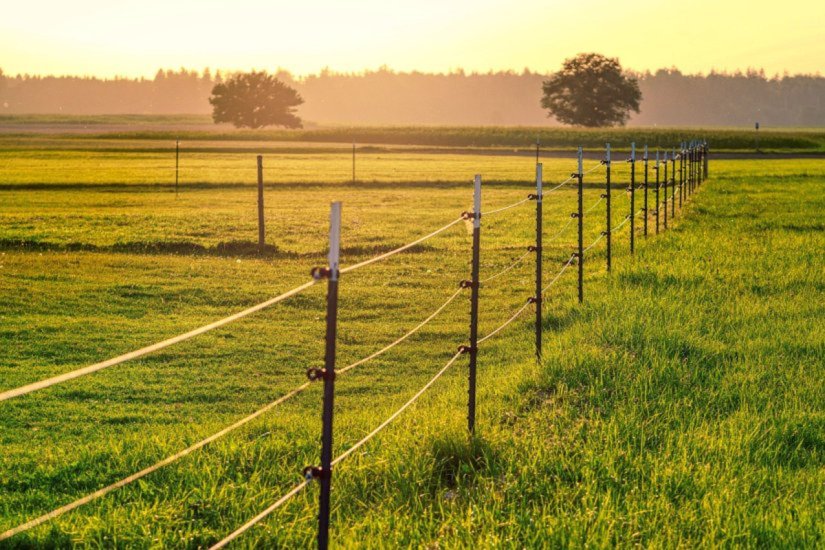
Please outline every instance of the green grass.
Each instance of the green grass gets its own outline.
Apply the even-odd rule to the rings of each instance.
[[[544,148],[550,150],[568,150],[579,145],[592,150],[603,148],[605,142],[614,143],[617,147],[628,148],[631,141],[656,147],[669,147],[683,140],[707,139],[714,151],[736,151],[753,152],[756,147],[756,134],[751,128],[616,128],[596,129],[561,127],[476,126],[330,126],[293,130],[277,129],[245,130],[227,129],[226,125],[210,125],[209,117],[190,115],[161,116],[109,115],[82,117],[46,115],[0,116],[0,123],[8,134],[0,137],[0,143],[12,139],[27,139],[38,134],[73,142],[75,147],[86,141],[103,139],[129,142],[134,140],[171,141],[178,139],[190,142],[209,141],[336,143],[368,145],[470,148],[494,148],[532,150],[538,137]],[[825,153],[825,132],[820,128],[766,128],[759,131],[759,149],[768,152],[796,152]],[[61,127],[72,133],[82,126],[85,132],[62,135]]]
[[[614,272],[606,275],[602,248],[586,264],[586,304],[576,305],[573,269],[561,279],[547,304],[544,363],[534,365],[529,315],[480,351],[479,438],[469,444],[465,435],[466,361],[462,360],[412,409],[337,469],[333,483],[333,542],[338,546],[713,546],[822,547],[825,524],[825,404],[822,323],[825,164],[812,161],[712,162],[712,177],[667,233],[642,239],[634,259],[627,252],[627,228],[615,235]],[[4,224],[0,230],[1,391],[116,355],[221,317],[305,281],[309,267],[323,263],[329,200],[344,200],[344,264],[403,243],[470,208],[472,172],[485,174],[485,210],[510,203],[530,192],[531,160],[479,156],[466,166],[432,168],[451,175],[430,182],[390,175],[374,184],[329,185],[330,176],[298,185],[276,182],[267,187],[267,219],[273,252],[261,258],[220,243],[249,243],[256,237],[253,187],[216,184],[186,188],[179,198],[153,184],[149,172],[121,185],[140,168],[106,176],[90,187],[48,177],[41,188],[25,187],[28,170],[20,168],[3,175]],[[323,288],[319,288],[215,332],[149,357],[0,405],[0,532],[129,474],[244,416],[304,381],[305,368],[320,365],[323,354]],[[214,542],[260,511],[299,480],[302,466],[317,463],[321,388],[315,387],[265,417],[178,463],[11,541],[14,546],[197,547]],[[469,270],[469,234],[461,226],[411,252],[342,278],[339,364],[367,355],[408,330],[446,299]],[[404,402],[466,341],[468,304],[461,298],[429,326],[390,353],[339,378],[336,399],[335,454],[348,448]],[[236,547],[309,546],[314,538],[317,489],[313,486],[241,539]],[[532,240],[532,209],[528,205],[483,220],[482,278],[509,264]],[[481,289],[481,334],[500,324],[530,294],[531,268],[527,263]],[[562,188],[544,201],[547,235],[567,221],[576,199],[573,188]],[[555,272],[572,249],[573,231],[548,246],[546,274]],[[571,173],[568,160],[547,162],[548,181]],[[586,243],[602,230],[603,208],[588,217]],[[615,220],[628,211],[625,193],[614,194]],[[627,179],[626,166],[616,165],[617,186]],[[592,203],[602,190],[589,186],[585,202]],[[445,158],[421,156],[409,165]]]

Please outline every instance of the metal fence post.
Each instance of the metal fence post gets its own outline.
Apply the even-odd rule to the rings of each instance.
[[[655,215],[655,225],[656,229],[655,233],[658,234],[660,226],[660,166],[659,153],[658,148],[656,152],[656,157],[654,169],[656,175],[655,182],[655,198],[656,202]]]
[[[671,158],[671,217],[675,219],[676,197],[676,150],[677,149],[673,148]]]
[[[175,197],[178,198],[179,180],[179,140],[176,140],[176,147],[175,170]]]
[[[264,208],[264,197],[263,172],[262,155],[257,155],[257,169],[258,191],[258,249],[260,253],[263,253],[265,246],[265,231]]]
[[[695,177],[698,184],[702,184],[700,169],[699,171],[700,159],[700,153],[699,148],[698,143],[694,146],[695,152],[695,173],[696,173]]]
[[[645,143],[643,156],[644,166],[644,222],[643,233],[645,237],[648,235],[649,209],[648,204],[649,172],[649,162],[648,147]]]
[[[576,215],[578,219],[578,251],[577,255],[578,271],[578,295],[579,303],[583,303],[583,267],[584,262],[583,245],[583,158],[582,146],[578,147],[578,171],[575,175],[578,180],[578,212]]]
[[[630,185],[630,251],[633,255],[635,251],[635,173],[636,151],[635,146],[635,142],[631,142],[631,147],[630,166],[631,164]]]
[[[679,166],[679,205],[680,211],[683,207],[684,193],[684,175],[683,171],[684,163],[684,149],[683,144],[680,143]]]
[[[338,289],[340,254],[341,213],[341,202],[333,202],[331,206],[329,242],[328,268],[317,267],[312,270],[312,276],[317,280],[327,278],[326,331],[325,364],[323,369],[311,368],[306,373],[310,380],[322,379],[324,383],[323,396],[321,466],[304,468],[304,476],[320,479],[319,513],[318,518],[319,526],[317,543],[319,550],[327,550],[329,541],[330,494],[332,471],[331,464],[332,458],[334,394],[338,301]]]
[[[698,187],[701,182],[698,180],[697,175],[698,175],[696,169],[697,154],[696,150],[695,141],[692,141],[691,146],[691,164],[692,178],[696,187]]]
[[[543,198],[543,167],[542,163],[536,163],[536,242],[535,246],[536,250],[536,265],[535,282],[536,290],[534,302],[536,308],[535,331],[535,343],[537,360],[540,361],[542,353],[542,267],[543,257],[542,220]]]
[[[706,140],[703,143],[703,179],[708,179],[708,158],[709,148]]]
[[[608,273],[611,269],[612,254],[611,245],[611,192],[611,151],[610,144],[606,143],[606,153],[604,163],[606,166],[606,228],[605,232],[606,238],[606,265]]]
[[[477,357],[478,347],[478,317],[479,295],[480,239],[481,215],[481,175],[475,175],[474,182],[474,201],[472,247],[472,262],[470,286],[471,290],[470,347],[464,350],[469,353],[468,416],[468,429],[471,435],[475,433],[475,425]]]
[[[662,182],[664,189],[664,200],[661,202],[664,207],[663,225],[664,229],[668,229],[668,195],[668,152],[665,150],[663,163],[664,171]]]
[[[685,176],[688,181],[688,187],[692,194],[695,189],[693,178],[693,153],[690,142],[686,142],[685,145]]]

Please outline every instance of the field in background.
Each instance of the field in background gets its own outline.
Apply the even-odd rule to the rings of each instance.
[[[71,147],[83,147],[77,143],[90,139],[149,140],[158,142],[191,141],[309,142],[369,145],[465,148],[496,148],[529,152],[539,138],[545,150],[568,150],[580,146],[590,149],[599,149],[608,141],[626,149],[633,139],[639,144],[647,143],[652,147],[669,147],[683,139],[697,138],[709,140],[711,151],[754,152],[757,146],[757,133],[751,128],[636,128],[590,129],[558,127],[532,127],[496,126],[474,127],[450,126],[317,127],[300,130],[236,130],[227,125],[213,125],[208,117],[188,116],[133,116],[119,115],[75,117],[49,115],[0,116],[0,150],[20,139],[41,135],[73,140]],[[765,152],[825,153],[825,131],[821,128],[762,128],[758,134],[758,148]]]
[[[606,276],[601,247],[587,264],[586,305],[575,304],[575,275],[570,271],[551,294],[546,322],[546,362],[535,366],[528,321],[521,321],[480,353],[480,439],[468,447],[465,434],[466,362],[462,362],[402,419],[335,471],[333,541],[343,546],[528,545],[709,545],[822,546],[825,523],[825,409],[822,319],[825,163],[813,160],[711,162],[711,178],[671,231],[640,243],[636,259],[629,258],[627,226],[615,236],[614,274]],[[1,137],[0,324],[3,390],[113,356],[222,317],[305,281],[310,267],[324,263],[329,201],[344,201],[343,260],[345,265],[409,241],[470,208],[473,173],[485,176],[484,210],[512,203],[532,191],[532,157],[399,150],[359,153],[357,184],[351,186],[349,153],[305,144],[266,153],[268,252],[260,257],[250,251],[256,232],[254,156],[258,143],[239,151],[224,143],[204,143],[205,150],[183,150],[179,197],[173,194],[174,159],[165,143],[97,138],[83,139]],[[306,367],[320,365],[323,357],[323,291],[318,288],[228,327],[154,355],[0,405],[0,531],[128,475],[233,422],[303,382]],[[317,387],[168,469],[15,539],[26,545],[197,546],[216,541],[265,507],[298,480],[302,466],[317,463],[321,388]],[[341,280],[340,365],[375,351],[419,322],[450,295],[469,270],[469,235],[461,225],[441,238]],[[362,437],[416,391],[467,337],[468,303],[460,298],[430,326],[388,354],[338,379],[335,455]],[[482,278],[508,265],[533,241],[533,209],[529,204],[483,220]],[[238,547],[311,545],[317,493],[312,488],[242,539]],[[481,335],[499,324],[530,295],[532,269],[528,262],[482,288]],[[546,239],[564,226],[575,207],[575,190],[565,186],[545,200]],[[547,246],[545,273],[553,274],[569,256],[575,236],[571,227]],[[627,165],[615,164],[614,221],[627,214]],[[576,168],[571,159],[547,159],[544,164],[547,184],[564,180]],[[586,218],[586,243],[603,230],[603,203]],[[596,171],[587,181],[585,206],[597,202],[603,180]]]

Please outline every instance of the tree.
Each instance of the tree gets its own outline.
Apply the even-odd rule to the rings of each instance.
[[[229,122],[238,127],[260,128],[265,126],[276,125],[291,128],[303,127],[300,118],[295,115],[295,108],[304,102],[296,90],[266,72],[251,72],[237,74],[223,82],[214,86],[209,102],[213,107],[213,119],[214,123]]]
[[[553,116],[562,123],[590,127],[624,125],[627,121],[630,109],[639,114],[639,106],[642,95],[636,78],[623,75],[618,59],[611,59],[595,53],[587,53],[565,60],[562,69],[543,82],[543,96],[541,100],[541,106],[549,110],[549,116]]]

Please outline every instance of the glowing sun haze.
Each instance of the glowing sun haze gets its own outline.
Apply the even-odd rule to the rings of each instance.
[[[825,1],[703,0],[674,3],[644,0],[634,2],[533,0],[427,0],[407,1],[373,0],[294,2],[250,0],[32,1],[10,0],[0,9],[0,67],[8,74],[72,74],[105,76],[153,76],[158,68],[285,69],[297,74],[315,73],[325,67],[338,71],[360,71],[386,65],[397,70],[443,72],[458,68],[474,71],[530,69],[541,72],[555,70],[563,59],[585,50],[620,58],[623,66],[642,71],[675,66],[684,72],[763,68],[769,73],[816,73],[825,69]]]

